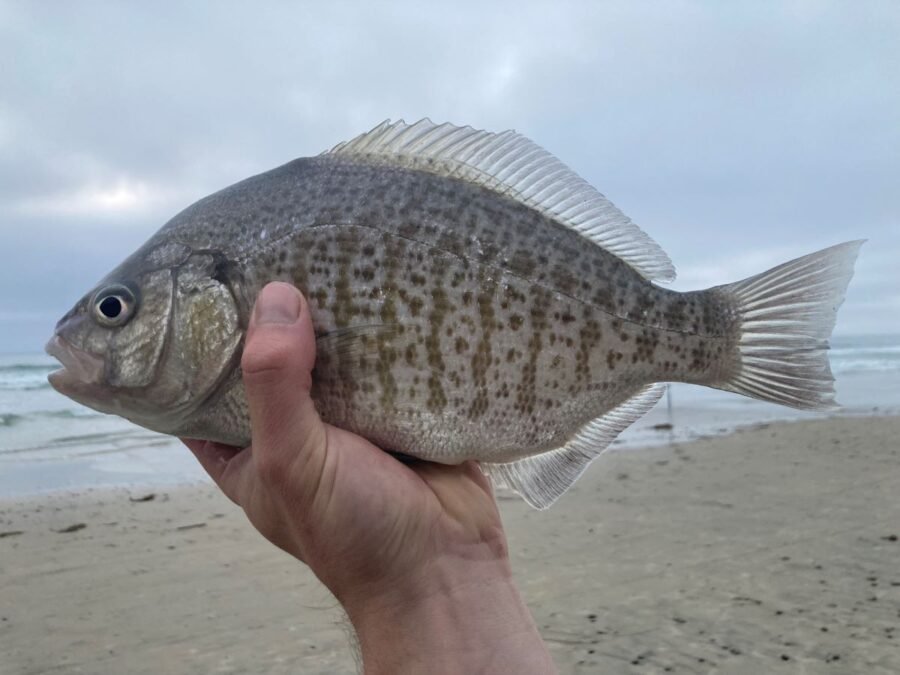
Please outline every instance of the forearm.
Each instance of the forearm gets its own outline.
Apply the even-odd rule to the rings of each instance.
[[[510,673],[542,675],[557,672],[531,616],[512,580],[507,561],[462,561],[455,559],[438,561],[428,569],[427,579],[411,580],[407,587],[390,589],[383,594],[364,603],[346,607],[357,632],[366,675],[427,673],[437,675],[444,673]]]

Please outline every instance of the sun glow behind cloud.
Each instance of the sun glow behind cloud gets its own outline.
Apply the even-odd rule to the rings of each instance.
[[[19,204],[18,211],[24,215],[53,216],[103,217],[113,215],[132,215],[147,212],[164,205],[172,198],[170,191],[152,185],[147,182],[126,177],[120,177],[106,184],[92,183],[70,191],[59,192],[26,199]]]

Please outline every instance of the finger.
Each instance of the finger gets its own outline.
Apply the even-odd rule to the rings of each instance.
[[[262,477],[283,480],[291,468],[301,467],[301,478],[318,479],[325,453],[325,426],[318,415],[310,395],[312,380],[311,373],[315,359],[315,337],[308,306],[300,292],[288,283],[270,283],[260,293],[250,323],[242,360],[243,377],[251,420],[254,462]]]
[[[202,467],[228,498],[240,505],[242,501],[243,486],[247,482],[244,476],[250,453],[246,450],[209,441],[193,439],[181,439],[198,460]]]

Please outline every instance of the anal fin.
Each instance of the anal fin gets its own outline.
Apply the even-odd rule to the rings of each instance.
[[[658,402],[666,388],[665,384],[657,383],[642,388],[625,401],[601,416],[588,422],[562,447],[509,463],[482,463],[482,468],[496,484],[516,491],[533,507],[543,510],[552,505],[584,472],[591,461],[601,454],[621,432],[646,413]]]

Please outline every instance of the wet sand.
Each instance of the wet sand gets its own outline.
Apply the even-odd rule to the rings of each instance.
[[[575,488],[547,513],[534,512],[513,497],[500,497],[518,581],[562,673],[900,673],[900,416],[782,423],[690,443],[609,453],[595,463]],[[101,491],[0,501],[0,673],[355,673],[358,669],[348,645],[348,629],[334,601],[305,568],[260,539],[239,510],[208,485],[173,489]]]

